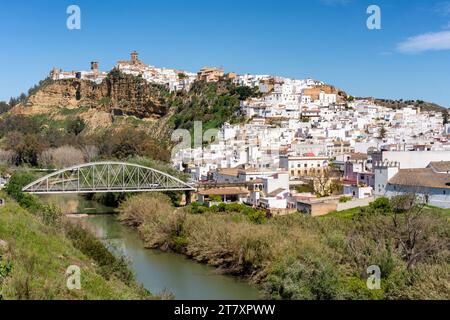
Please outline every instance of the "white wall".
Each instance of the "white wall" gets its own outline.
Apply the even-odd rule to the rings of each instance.
[[[369,198],[359,199],[343,203],[339,203],[338,202],[336,211],[338,211],[338,212],[354,208],[368,206],[373,200],[374,202],[374,198]]]
[[[280,188],[285,190],[289,190],[289,174],[287,173],[279,173],[276,178],[272,177],[265,178],[263,179],[264,191],[266,194],[270,193],[275,190]]]
[[[386,166],[382,167],[375,167],[374,171],[375,175],[375,179],[374,194],[377,195],[384,195],[386,191],[386,187],[388,183],[388,181],[398,173],[399,169],[398,167],[392,166]]]
[[[389,161],[400,162],[400,169],[410,169],[423,168],[427,167],[430,162],[443,161],[450,161],[450,151],[384,151],[382,154],[382,161]]]
[[[419,197],[425,201],[428,200],[429,205],[441,208],[448,209],[450,208],[450,189],[436,188],[431,188],[419,187],[421,188],[413,187],[403,187],[391,185],[388,185],[385,195],[390,198],[396,196],[403,194],[414,194]]]

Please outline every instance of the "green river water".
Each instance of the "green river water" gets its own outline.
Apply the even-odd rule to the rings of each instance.
[[[256,288],[241,280],[231,276],[218,274],[214,268],[194,262],[181,255],[146,249],[143,242],[139,237],[136,231],[124,226],[118,222],[115,215],[110,213],[112,210],[92,201],[87,201],[80,197],[63,195],[43,196],[45,201],[58,205],[66,213],[90,213],[87,217],[73,219],[81,219],[84,224],[94,232],[97,237],[106,243],[109,249],[115,254],[123,255],[127,257],[138,281],[151,292],[157,294],[164,291],[172,293],[176,299],[223,299],[227,300],[254,299],[260,298],[260,294]]]

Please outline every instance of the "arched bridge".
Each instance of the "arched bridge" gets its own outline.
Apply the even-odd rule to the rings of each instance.
[[[23,188],[22,191],[35,194],[85,193],[126,192],[173,191],[195,191],[194,187],[166,173],[147,167],[135,164],[120,162],[106,161],[104,162],[96,162],[83,164],[60,170],[36,180]]]

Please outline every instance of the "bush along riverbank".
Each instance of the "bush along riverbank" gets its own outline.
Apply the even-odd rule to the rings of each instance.
[[[224,204],[210,208],[194,204],[185,208],[172,208],[169,197],[159,194],[141,194],[126,200],[120,207],[120,219],[127,225],[137,229],[148,247],[174,251],[185,255],[197,261],[214,266],[225,272],[241,276],[261,286],[265,298],[276,299],[449,299],[450,257],[450,231],[448,215],[440,210],[429,208],[417,203],[414,197],[404,197],[391,201],[382,198],[370,207],[358,209],[321,218],[317,218],[296,214],[268,219],[258,211],[239,204]],[[380,287],[367,285],[369,266],[379,266],[381,273]]]
[[[6,188],[8,194],[0,193],[0,198],[6,199],[6,205],[0,207],[0,276],[0,298],[7,299],[90,299],[158,299],[137,283],[124,258],[117,258],[109,252],[107,248],[89,232],[80,225],[66,218],[54,207],[41,203],[37,197],[20,192],[21,187],[34,177],[28,174],[16,174],[11,179]],[[69,266],[78,266],[80,270],[81,289],[69,290],[67,286],[67,278],[66,271]]]

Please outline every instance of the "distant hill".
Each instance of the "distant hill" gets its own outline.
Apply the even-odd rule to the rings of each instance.
[[[379,105],[394,109],[399,109],[410,106],[419,107],[423,111],[446,112],[450,110],[435,103],[428,102],[421,100],[402,100],[404,99],[397,100],[389,99],[371,98],[367,98],[374,101],[378,105]]]

